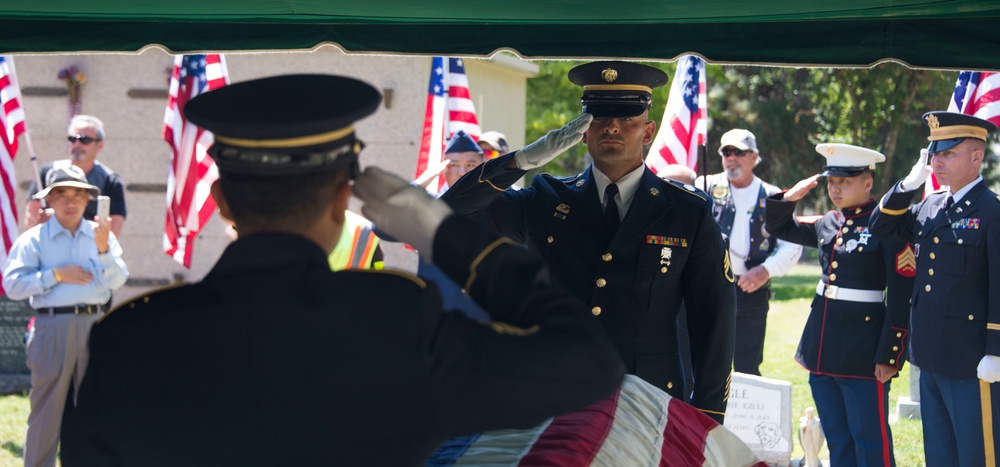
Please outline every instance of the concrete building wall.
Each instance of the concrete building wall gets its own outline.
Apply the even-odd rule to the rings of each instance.
[[[67,157],[66,127],[70,113],[68,96],[58,94],[66,85],[56,77],[62,69],[75,65],[87,77],[81,88],[81,113],[96,115],[105,122],[107,137],[99,160],[119,173],[125,183],[129,213],[120,240],[130,272],[129,282],[114,295],[118,304],[140,293],[180,281],[196,281],[206,274],[229,242],[222,222],[215,216],[197,237],[192,268],[186,269],[163,253],[163,228],[165,212],[165,189],[171,150],[161,138],[172,56],[159,49],[149,49],[137,54],[120,55],[98,54],[15,56],[15,62],[31,139],[39,164]],[[356,132],[368,145],[361,157],[362,165],[376,164],[409,179],[413,177],[419,149],[431,58],[414,56],[348,55],[331,46],[311,52],[281,52],[225,55],[231,82],[287,73],[322,73],[346,75],[367,81],[389,97],[373,116],[356,124]],[[506,55],[492,59],[469,59],[467,65],[470,87],[483,129],[505,132],[513,148],[523,146],[525,122],[525,81],[537,71],[537,66]],[[17,204],[20,211],[25,205],[28,186],[33,175],[28,147],[23,138],[15,163],[18,182]]]

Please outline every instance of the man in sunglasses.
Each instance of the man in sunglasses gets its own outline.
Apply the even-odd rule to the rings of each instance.
[[[754,134],[745,129],[733,129],[722,135],[719,152],[725,172],[710,175],[705,185],[700,177],[694,186],[705,186],[714,203],[714,216],[729,246],[729,254],[736,279],[736,300],[737,308],[734,371],[761,376],[759,367],[763,359],[763,349],[770,294],[770,278],[784,275],[798,260],[803,247],[771,238],[765,227],[765,201],[768,196],[780,192],[779,188],[763,181],[754,174],[753,170],[761,161]]]
[[[69,158],[45,164],[40,168],[39,180],[44,181],[53,167],[73,165],[83,170],[89,183],[97,187],[102,194],[110,197],[111,230],[116,236],[120,236],[127,212],[123,184],[118,174],[97,160],[98,155],[104,147],[105,132],[103,122],[96,117],[88,115],[77,115],[72,118],[67,131]],[[40,191],[33,181],[28,193],[28,200],[25,212],[25,229],[30,228],[47,220],[52,214],[51,209],[43,209],[41,201],[33,197]],[[90,200],[84,212],[84,219],[92,220],[97,213],[96,200]]]

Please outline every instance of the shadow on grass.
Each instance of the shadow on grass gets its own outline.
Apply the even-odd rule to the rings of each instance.
[[[23,446],[12,441],[5,441],[0,447],[1,448],[11,453],[18,458],[23,458]]]
[[[804,299],[812,299],[816,292],[816,288],[820,275],[818,261],[804,261],[796,265],[789,273],[784,276],[771,279],[773,295],[773,299],[777,300]]]

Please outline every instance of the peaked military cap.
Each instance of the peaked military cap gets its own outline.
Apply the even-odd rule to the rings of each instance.
[[[868,170],[874,170],[876,164],[885,161],[885,156],[879,152],[866,148],[847,144],[833,143],[817,144],[816,151],[827,159],[827,164],[820,176],[849,177],[857,176]]]
[[[988,134],[996,130],[997,126],[986,120],[970,115],[952,112],[940,111],[934,111],[923,114],[923,119],[930,132],[928,139],[931,143],[928,148],[928,152],[933,153],[949,149],[959,144],[967,138],[973,138],[985,141]]]
[[[444,153],[471,152],[476,152],[480,154],[484,154],[484,152],[474,139],[463,130],[458,130],[448,142]]]
[[[355,163],[364,143],[355,137],[353,123],[373,113],[381,101],[381,94],[367,83],[343,76],[302,74],[277,76],[236,83],[199,95],[185,105],[184,114],[188,120],[214,133],[215,142],[209,151],[221,171],[262,175],[282,175],[334,169]]]
[[[582,103],[584,112],[589,113],[597,118],[606,117],[633,117],[639,115],[650,107],[652,90],[667,83],[668,75],[659,69],[635,63],[619,61],[598,61],[577,66],[570,70],[568,77],[570,81],[583,87]]]

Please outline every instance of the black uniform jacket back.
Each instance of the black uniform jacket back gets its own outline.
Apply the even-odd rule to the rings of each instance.
[[[950,194],[946,191],[934,192],[911,208],[910,201],[923,189],[910,192],[897,192],[895,187],[886,194],[871,219],[871,231],[875,236],[912,241],[916,256],[916,273],[911,306],[911,362],[924,370],[955,378],[977,378],[977,366],[984,355],[1000,355],[1000,199],[980,181],[949,209],[944,209]]]
[[[553,415],[577,409],[612,393],[625,374],[612,346],[579,301],[540,282],[542,262],[522,248],[499,240],[484,250],[475,227],[454,215],[441,226],[436,239],[452,261],[440,266],[461,284],[476,275],[467,290],[493,313],[494,324],[472,322],[460,313],[443,313],[436,288],[403,273],[357,271],[331,273],[324,251],[303,237],[283,234],[255,234],[233,243],[202,282],[145,296],[118,308],[92,329],[90,366],[63,434],[64,465],[417,465],[447,437],[488,429],[531,426]]]
[[[553,281],[586,302],[598,321],[608,330],[626,365],[627,371],[683,400],[683,374],[678,350],[677,315],[683,300],[687,310],[695,383],[692,404],[721,421],[726,407],[734,341],[735,293],[727,255],[718,226],[712,218],[711,204],[700,190],[660,179],[647,168],[629,208],[613,239],[606,228],[591,168],[574,177],[559,178],[548,175],[536,176],[530,188],[504,191],[526,172],[503,168],[513,153],[487,162],[465,176],[441,197],[458,213],[479,221],[485,220],[496,231],[540,252],[548,263]]]
[[[842,211],[830,211],[821,218],[800,222],[793,216],[796,203],[783,201],[783,193],[768,197],[766,227],[776,238],[806,246],[818,248],[822,282],[828,286],[874,291],[876,296],[885,290],[885,301],[867,302],[845,300],[832,294],[815,295],[796,355],[796,360],[809,371],[830,376],[874,379],[875,364],[886,364],[901,369],[905,358],[909,316],[909,297],[913,286],[914,260],[912,250],[908,244],[874,238],[869,231],[868,220],[877,203],[873,200]]]

